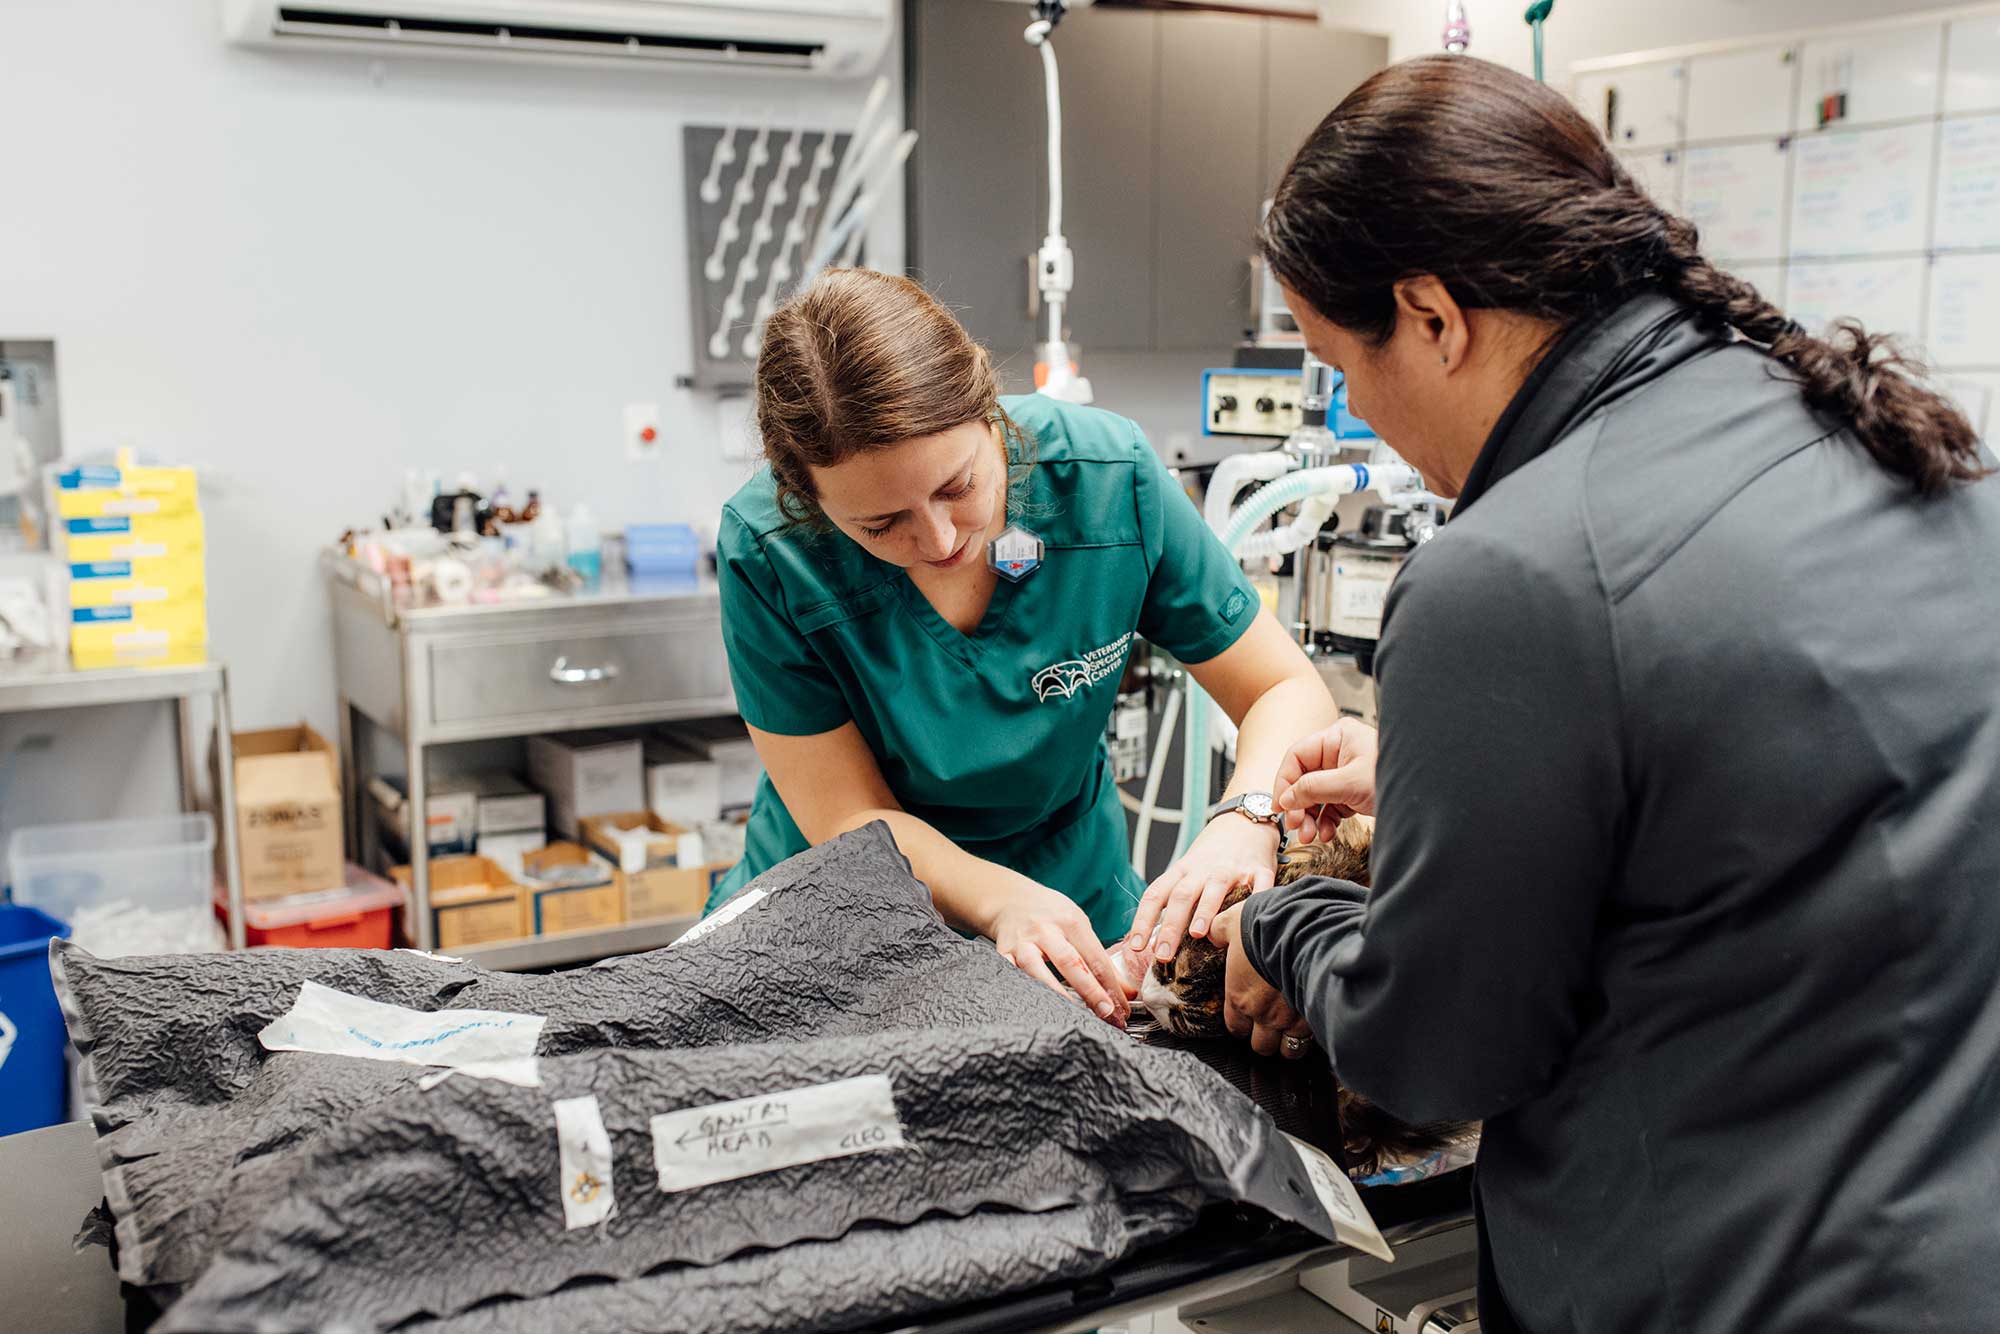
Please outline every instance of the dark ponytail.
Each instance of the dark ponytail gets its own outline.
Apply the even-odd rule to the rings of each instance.
[[[1856,320],[1837,321],[1828,339],[1814,338],[1744,282],[1703,258],[1694,224],[1664,211],[1639,188],[1595,130],[1564,98],[1521,74],[1466,56],[1434,56],[1402,62],[1368,79],[1329,114],[1298,151],[1279,185],[1259,239],[1274,275],[1333,323],[1380,344],[1395,325],[1394,283],[1418,275],[1436,275],[1463,307],[1518,311],[1567,329],[1651,290],[1671,294],[1714,327],[1732,328],[1783,366],[1813,409],[1846,423],[1874,460],[1927,495],[1986,475],[1975,431],[1956,405],[1924,384],[1925,368],[1887,336],[1868,334]]]

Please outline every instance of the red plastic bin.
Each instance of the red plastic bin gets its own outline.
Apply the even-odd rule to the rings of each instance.
[[[393,942],[395,912],[404,904],[403,889],[350,863],[346,868],[347,883],[343,888],[244,905],[247,946],[389,949]],[[217,915],[226,919],[226,905],[217,902]]]

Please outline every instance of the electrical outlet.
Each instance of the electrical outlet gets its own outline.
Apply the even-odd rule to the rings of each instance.
[[[624,434],[626,455],[630,460],[641,461],[656,458],[660,452],[659,409],[657,403],[626,404],[624,415],[625,429]]]

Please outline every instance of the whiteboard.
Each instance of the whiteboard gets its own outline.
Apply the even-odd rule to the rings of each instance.
[[[1945,30],[1941,24],[1919,26],[1807,42],[1801,49],[1799,87],[1794,123],[1801,134],[1819,129],[1821,100],[1836,95],[1845,95],[1844,115],[1833,124],[1859,125],[1932,116],[1937,112]]]
[[[1750,137],[1777,137],[1790,131],[1796,63],[1792,48],[1774,46],[1693,58],[1688,62],[1687,137],[1688,142]]]
[[[1931,153],[1936,127],[1929,122],[1895,128],[1821,133],[1796,140],[1790,248],[1793,257],[1881,254],[1925,249]]]
[[[1937,189],[1935,245],[1940,249],[2000,247],[2000,115],[1944,120],[1941,131]]]
[[[1783,140],[1717,147],[1697,147],[1686,150],[1683,184],[1685,214],[1699,228],[1703,252],[1719,262],[1780,258],[1784,253],[1785,200],[1789,152]]]
[[[1733,263],[1721,266],[1734,275],[1752,284],[1763,299],[1782,308],[1788,309],[1785,291],[1785,266],[1777,262],[1760,262],[1756,263]]]
[[[1939,387],[1953,398],[1983,439],[1990,439],[2000,420],[1996,415],[1994,405],[2000,398],[2000,374],[1987,375],[1964,375],[1940,380]]]
[[[1577,76],[1574,100],[1580,110],[1616,148],[1677,145],[1683,139],[1682,108],[1685,73],[1685,62],[1674,61]]]
[[[1921,256],[1886,260],[1835,260],[1792,263],[1788,275],[1785,307],[1790,315],[1814,334],[1823,336],[1831,322],[1840,316],[1859,319],[1870,333],[1896,333],[1914,350],[1922,336],[1926,262]]]
[[[2000,15],[1956,20],[1948,29],[1948,61],[1944,103],[1947,112],[2000,110]]]
[[[1709,46],[1697,54],[1658,51],[1611,58],[1577,70],[1579,85],[1653,108],[1645,130],[1627,123],[1628,138],[1613,144],[1625,166],[1665,208],[1676,209],[1699,229],[1703,251],[1713,263],[1744,278],[1804,326],[1820,331],[1840,316],[1857,318],[1874,333],[1895,334],[1970,397],[1986,429],[2000,436],[2000,0],[1985,0],[1959,10]],[[1819,125],[1822,98],[1839,93],[1830,123]],[[1683,108],[1677,134],[1665,132],[1673,105]]]
[[[1641,188],[1658,204],[1673,212],[1682,212],[1682,155],[1677,149],[1620,151],[1617,155],[1622,164],[1636,179]]]
[[[1947,367],[2000,367],[2000,254],[1941,255],[1934,261],[1931,281],[1929,350],[1936,364]]]

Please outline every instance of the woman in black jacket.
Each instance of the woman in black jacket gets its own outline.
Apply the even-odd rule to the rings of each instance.
[[[1969,424],[1890,343],[1846,322],[1820,340],[1701,255],[1693,226],[1652,202],[1574,108],[1528,79],[1471,58],[1440,56],[1384,70],[1342,102],[1297,154],[1270,209],[1262,246],[1314,353],[1346,372],[1350,405],[1458,505],[1450,525],[1410,560],[1390,595],[1378,659],[1382,745],[1353,723],[1301,742],[1280,778],[1279,802],[1307,838],[1347,810],[1376,810],[1374,894],[1325,879],[1255,896],[1215,925],[1230,946],[1231,1023],[1268,1052],[1315,1033],[1349,1085],[1407,1119],[1484,1118],[1479,1177],[1485,1329],[1598,1334],[1680,1331],[1991,1330],[2000,1317],[2000,497]]]

